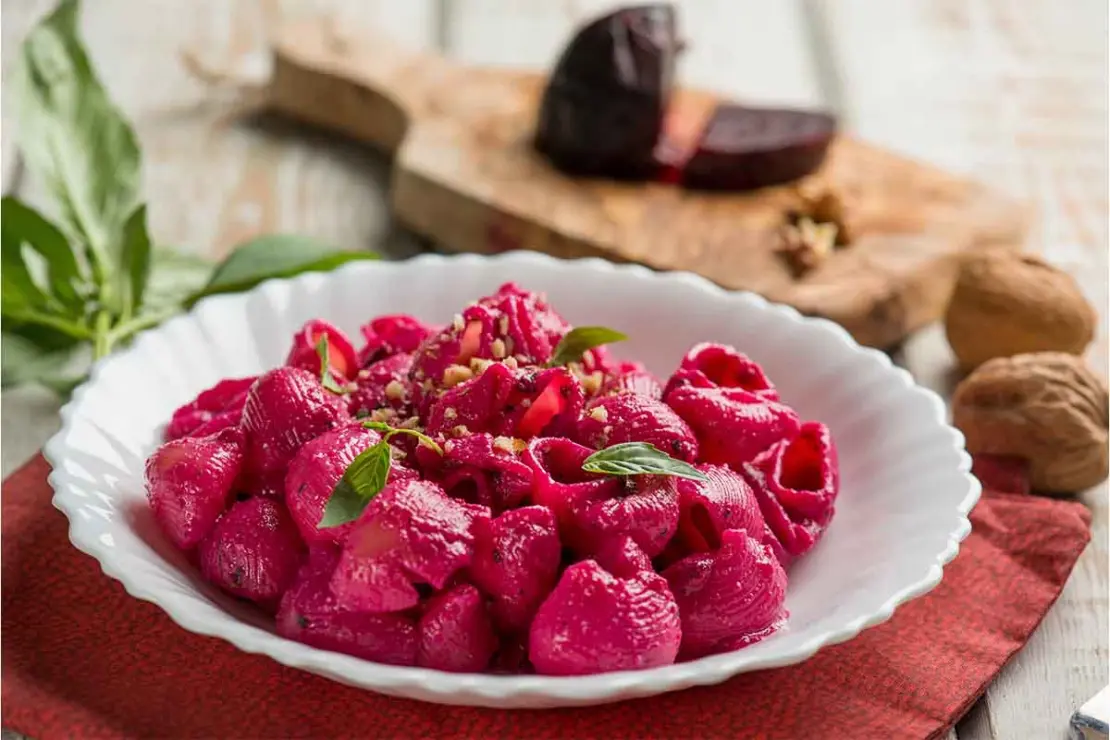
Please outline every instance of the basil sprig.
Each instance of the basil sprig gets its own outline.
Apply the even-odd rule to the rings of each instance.
[[[603,345],[626,340],[627,336],[621,332],[602,326],[586,326],[573,329],[563,336],[555,348],[552,358],[548,364],[549,367],[557,367],[581,360],[585,352]]]
[[[333,393],[342,395],[348,393],[350,390],[339,383],[331,371],[330,364],[330,353],[328,337],[327,333],[322,333],[315,347],[316,353],[320,361],[320,380],[323,387],[327,390]]]
[[[136,135],[99,80],[79,35],[79,0],[64,0],[28,34],[11,69],[9,92],[19,113],[19,147],[28,172],[42,184],[54,220],[14,197],[2,198],[0,254],[0,317],[3,323],[2,382],[6,386],[32,382],[66,393],[82,380],[91,362],[106,355],[140,331],[157,324],[208,295],[249,289],[263,280],[334,268],[346,261],[377,258],[372,252],[342,252],[304,236],[265,235],[239,246],[219,265],[156,245],[148,230],[146,206],[140,196],[141,155]]]
[[[360,453],[347,468],[328,500],[322,517],[318,525],[318,529],[335,527],[357,519],[375,496],[383,490],[387,482],[392,462],[392,451],[388,441],[397,434],[406,434],[416,437],[421,443],[440,455],[444,454],[443,449],[428,436],[414,429],[396,428],[382,422],[364,421],[361,426],[382,433],[381,440]]]
[[[652,475],[670,476],[702,481],[709,481],[706,475],[687,463],[673,458],[650,443],[640,442],[629,442],[616,444],[591,454],[583,463],[582,469],[588,472],[619,476]]]

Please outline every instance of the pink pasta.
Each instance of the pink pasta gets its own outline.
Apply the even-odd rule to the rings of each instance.
[[[836,448],[828,429],[821,423],[806,422],[795,436],[777,443],[743,469],[751,481],[765,519],[788,560],[804,555],[822,536],[834,514],[834,503],[839,491],[839,476]]]
[[[574,432],[574,438],[584,445],[597,449],[628,442],[647,442],[680,460],[692,462],[698,457],[698,443],[689,426],[666,404],[646,396],[632,393],[621,393],[600,398],[591,402],[587,410],[579,420]]]
[[[722,547],[715,552],[694,554],[670,566],[663,572],[678,606],[682,624],[682,654],[684,658],[695,658],[714,653],[737,649],[770,635],[785,619],[784,602],[787,578],[782,566],[769,549],[744,531],[728,529],[722,536]]]
[[[748,462],[775,443],[796,433],[800,423],[797,414],[789,407],[783,404],[767,400],[751,392],[737,388],[703,388],[690,385],[679,385],[665,395],[664,400],[691,428],[698,441],[699,461],[736,466]]]
[[[338,551],[326,546],[310,551],[307,561],[299,571],[293,584],[282,597],[276,620],[277,632],[283,636],[318,648],[344,653],[375,662],[397,665],[415,665],[417,656],[418,634],[415,617],[401,613],[376,613],[352,611],[340,606],[329,585],[338,560]]]
[[[404,313],[372,317],[360,328],[364,343],[358,353],[340,329],[320,318],[298,327],[283,366],[249,377],[223,379],[174,412],[144,471],[148,502],[161,531],[215,587],[262,610],[286,639],[380,663],[462,673],[499,672],[568,676],[652,668],[741,648],[772,633],[785,622],[786,568],[809,552],[830,527],[839,490],[837,450],[827,427],[802,418],[785,402],[760,366],[732,346],[702,342],[689,349],[665,382],[639,362],[624,359],[596,339],[606,331],[577,331],[538,293],[507,283],[433,326]],[[327,377],[319,353],[326,348]]]
[[[555,584],[561,563],[562,550],[555,518],[550,509],[542,506],[527,506],[506,512],[493,520],[479,519],[474,524],[475,550],[469,571],[472,579],[491,599],[493,617],[502,631],[515,632],[527,629],[536,610]]]

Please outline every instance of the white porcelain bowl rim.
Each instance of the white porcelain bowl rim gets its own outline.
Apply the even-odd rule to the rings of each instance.
[[[105,574],[120,582],[132,597],[157,604],[178,625],[191,632],[223,639],[245,652],[268,655],[279,662],[389,694],[418,694],[439,702],[494,705],[512,698],[522,699],[521,705],[529,705],[528,696],[543,699],[534,705],[566,703],[602,703],[620,698],[717,683],[741,672],[785,666],[805,660],[824,647],[849,640],[867,628],[888,621],[899,606],[932,590],[941,580],[943,567],[954,558],[971,528],[967,516],[981,494],[980,484],[970,473],[971,463],[961,433],[947,425],[947,406],[937,394],[915,384],[909,372],[894,365],[884,352],[859,346],[841,326],[821,318],[806,317],[790,307],[772,303],[750,292],[728,292],[699,276],[685,272],[655,273],[640,265],[616,264],[597,258],[561,260],[533,252],[512,252],[494,256],[425,254],[406,261],[416,267],[448,262],[490,261],[509,269],[514,265],[551,266],[571,264],[580,269],[639,273],[655,280],[684,282],[727,301],[778,313],[791,320],[818,324],[839,340],[896,375],[905,392],[927,399],[934,423],[943,427],[968,487],[957,509],[945,548],[923,566],[920,578],[893,594],[874,613],[857,617],[835,630],[818,635],[784,653],[750,660],[743,650],[647,670],[617,672],[577,677],[555,677],[522,675],[456,674],[421,668],[382,665],[296,643],[230,616],[215,620],[187,608],[189,595],[153,588],[117,565],[112,551],[74,514],[79,501],[69,491],[70,482],[58,466],[66,454],[68,428],[105,369],[133,355],[142,340],[142,334],[132,345],[98,362],[61,411],[62,430],[46,443],[43,454],[53,469],[48,480],[54,491],[53,504],[70,519],[69,538],[76,548],[96,559]],[[353,262],[331,273],[314,273],[287,279],[266,281],[245,294],[216,295],[203,299],[188,313],[169,319],[168,323],[186,321],[204,306],[235,303],[249,296],[284,285],[376,269],[376,262]],[[143,335],[162,330],[156,327]]]

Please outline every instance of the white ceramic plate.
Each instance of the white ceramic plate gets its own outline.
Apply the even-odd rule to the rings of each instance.
[[[423,256],[405,262],[355,263],[331,273],[267,282],[249,293],[205,299],[192,311],[140,336],[131,347],[99,363],[62,412],[64,427],[46,446],[55,505],[69,517],[72,544],[92,556],[135,597],[154,602],[187,631],[224,638],[242,650],[268,655],[279,662],[379,692],[435,702],[503,707],[541,707],[594,704],[716,683],[742,672],[794,664],[890,618],[897,606],[932,589],[970,530],[967,514],[980,495],[959,433],[947,425],[944,404],[881,353],[859,347],[841,327],[771,304],[754,295],[726,292],[689,273],[666,273],[596,260],[561,261],[533,253],[515,252],[494,258]],[[294,331],[310,318],[324,317],[356,337],[359,325],[374,314],[409,312],[426,321],[445,322],[461,307],[507,280],[544,292],[571,323],[605,325],[625,331],[632,339],[613,348],[623,357],[639,359],[660,375],[670,374],[687,347],[703,339],[733,344],[762,365],[785,399],[806,418],[821,420],[831,428],[840,452],[842,489],[835,518],[822,542],[791,569],[786,605],[791,615],[785,630],[740,651],[656,669],[571,678],[448,674],[424,669],[384,666],[278,638],[267,621],[206,585],[161,536],[148,511],[143,488],[143,466],[172,410],[222,377],[252,374],[282,363]]]

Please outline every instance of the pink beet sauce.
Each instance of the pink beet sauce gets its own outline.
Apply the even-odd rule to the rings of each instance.
[[[657,376],[599,344],[558,365],[552,361],[573,328],[541,295],[509,283],[433,326],[399,313],[370,318],[362,328],[362,348],[325,319],[310,320],[290,339],[286,364],[250,378],[230,378],[206,390],[175,412],[146,468],[147,499],[168,541],[186,553],[212,585],[274,617],[274,630],[287,639],[376,662],[456,672],[523,672],[566,676],[650,668],[738,649],[772,634],[785,623],[789,565],[812,549],[832,521],[839,480],[835,443],[823,423],[803,419],[784,402],[758,363],[731,346],[700,342],[676,360],[670,374]],[[659,470],[621,472],[584,470],[596,452],[648,445],[665,460],[693,472],[693,478]],[[335,526],[322,524],[362,459],[384,453],[382,475],[360,507]],[[320,360],[325,337],[327,368]]]

